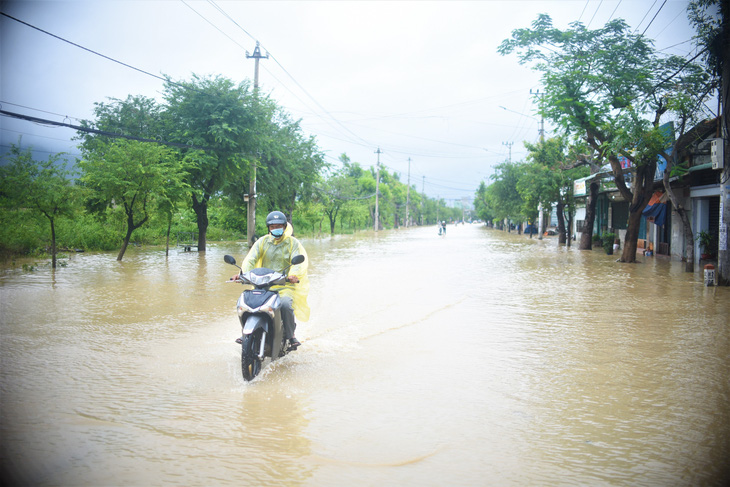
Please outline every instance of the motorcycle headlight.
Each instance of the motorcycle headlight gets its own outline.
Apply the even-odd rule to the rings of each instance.
[[[273,307],[276,301],[277,296],[272,296],[269,300],[261,306],[257,308],[252,308],[247,305],[242,300],[238,302],[237,307],[237,313],[240,318],[246,313],[266,312],[273,320],[275,315],[275,311]]]

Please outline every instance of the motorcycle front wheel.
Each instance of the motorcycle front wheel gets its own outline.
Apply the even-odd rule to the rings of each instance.
[[[242,348],[242,373],[244,380],[249,381],[256,377],[261,369],[262,361],[257,354],[260,349],[263,331],[259,329],[253,333],[245,336]]]

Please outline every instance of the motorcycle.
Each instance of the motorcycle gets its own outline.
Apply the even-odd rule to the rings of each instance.
[[[281,301],[278,291],[269,288],[278,285],[285,285],[287,276],[286,271],[292,266],[302,263],[306,258],[302,255],[293,257],[289,266],[278,272],[268,268],[256,268],[248,272],[239,274],[239,278],[228,282],[238,282],[245,284],[252,285],[253,289],[244,290],[238,299],[236,308],[242,328],[242,353],[241,357],[243,378],[247,381],[254,379],[261,371],[263,361],[268,357],[273,361],[284,356],[290,351],[295,349],[288,346],[288,339],[284,337],[283,325],[281,315]],[[224,255],[224,261],[241,269],[236,263],[235,258],[229,255]]]

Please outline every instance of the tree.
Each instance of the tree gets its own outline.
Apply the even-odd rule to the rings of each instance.
[[[99,210],[107,207],[123,209],[126,221],[126,231],[117,260],[121,261],[134,231],[148,221],[154,203],[161,198],[167,199],[165,187],[175,188],[182,185],[185,174],[172,149],[153,143],[119,139],[104,142],[96,140],[93,150],[83,150],[85,158],[79,163],[83,172],[81,180],[84,184],[91,206]]]
[[[661,58],[653,48],[652,42],[642,35],[632,33],[628,25],[621,19],[612,20],[601,29],[589,30],[579,22],[570,23],[570,29],[562,31],[553,27],[551,17],[541,14],[530,29],[518,29],[500,45],[499,52],[504,55],[517,51],[521,63],[534,63],[534,69],[541,72],[546,94],[540,100],[541,113],[567,133],[581,136],[599,155],[610,163],[616,185],[622,197],[630,203],[626,239],[620,262],[635,262],[638,234],[643,210],[648,203],[653,191],[657,157],[664,141],[656,137],[656,121],[665,109],[661,102],[667,90],[666,77],[679,63],[690,64],[675,56]],[[631,173],[631,189],[627,186],[625,176]],[[620,157],[629,163],[622,163]]]
[[[247,81],[236,86],[231,80],[219,76],[214,78],[204,78],[194,75],[188,82],[174,82],[168,79],[165,85],[164,97],[167,104],[163,116],[166,128],[165,137],[174,142],[192,146],[181,150],[189,169],[187,179],[193,209],[196,215],[198,230],[198,251],[205,251],[208,225],[208,202],[215,195],[219,194],[227,181],[245,182],[252,165],[256,163],[258,150],[263,146],[261,134],[265,132],[263,125],[267,122],[266,111],[269,105],[255,102]]]
[[[476,193],[474,203],[474,207],[477,217],[485,222],[491,222],[495,217],[490,207],[490,200],[488,192],[488,187],[484,181],[481,181]]]
[[[572,185],[573,180],[586,175],[587,170],[581,167],[577,168],[569,156],[565,141],[561,138],[555,137],[536,144],[525,143],[528,150],[528,163],[525,167],[525,175],[520,180],[517,187],[525,200],[530,205],[530,209],[535,208],[540,204],[544,208],[549,208],[555,203],[558,222],[559,243],[565,244],[568,236],[565,221],[565,210],[574,207]]]
[[[512,221],[521,221],[525,218],[524,211],[524,199],[517,189],[518,182],[524,173],[524,163],[512,163],[506,162],[495,166],[495,173],[490,177],[495,181],[489,186],[488,199],[496,219],[501,220],[507,220],[508,230]]]
[[[313,137],[307,137],[302,133],[300,122],[292,120],[290,116],[272,102],[270,102],[273,115],[266,128],[266,144],[261,156],[261,170],[258,174],[257,182],[261,207],[280,210],[287,214],[289,218],[293,217],[297,200],[304,198],[312,198],[314,191],[314,184],[319,183],[321,170],[327,167],[324,158]]]
[[[71,214],[75,208],[76,194],[76,189],[71,180],[71,172],[65,168],[62,162],[63,153],[53,154],[45,161],[34,161],[30,149],[22,150],[13,143],[10,150],[9,164],[0,167],[0,192],[4,205],[19,210],[27,207],[43,215],[49,221],[51,236],[51,246],[52,268],[57,268],[56,222],[58,217]]]
[[[358,198],[358,189],[356,179],[349,177],[349,159],[345,154],[341,154],[340,159],[343,165],[341,169],[334,171],[327,177],[323,181],[318,191],[318,199],[322,205],[322,209],[328,218],[330,223],[330,233],[334,235],[337,218],[340,213],[349,203]]]

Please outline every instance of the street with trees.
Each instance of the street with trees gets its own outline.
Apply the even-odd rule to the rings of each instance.
[[[25,220],[22,235],[12,231],[22,212],[31,211],[28,188],[41,195],[48,192],[57,207],[31,213],[35,215],[50,215],[51,248],[55,249],[57,223],[62,220],[64,246],[88,249],[117,250],[120,261],[131,243],[164,243],[169,250],[171,233],[185,234],[197,232],[198,251],[205,251],[209,231],[213,229],[213,238],[239,238],[247,223],[247,195],[253,168],[257,171],[258,236],[266,232],[262,215],[274,209],[283,209],[300,233],[321,233],[323,219],[329,219],[329,233],[355,231],[373,228],[376,169],[351,160],[344,154],[336,166],[327,163],[313,136],[305,136],[299,123],[270,98],[254,94],[247,82],[236,84],[226,78],[193,76],[190,80],[181,82],[167,79],[162,101],[131,95],[123,99],[111,98],[95,104],[93,119],[82,121],[77,135],[81,157],[68,172],[60,161],[62,154],[52,156],[48,162],[39,162],[16,148],[8,157],[17,161],[3,168],[3,221],[8,223],[0,234],[0,250],[13,253],[31,252],[43,246],[43,224],[34,218]],[[418,193],[413,185],[409,191],[397,173],[380,168],[380,228],[396,227],[404,223],[407,192],[411,219],[422,224],[434,224],[440,209],[442,218],[455,219],[461,212]],[[59,185],[51,190],[39,183],[47,180]],[[27,191],[11,191],[12,187]]]
[[[499,46],[499,52],[504,55],[516,53],[523,64],[531,64],[541,75],[546,95],[539,98],[539,112],[567,136],[579,137],[595,150],[598,159],[609,162],[617,189],[629,205],[629,218],[621,262],[634,262],[642,213],[653,193],[658,154],[667,146],[667,139],[660,128],[661,116],[668,111],[667,100],[688,87],[682,81],[681,73],[702,72],[702,67],[678,56],[663,56],[654,49],[652,41],[641,34],[635,33],[622,19],[614,19],[601,28],[590,30],[577,21],[564,31],[554,27],[550,16],[543,14],[534,21],[531,28],[517,29]],[[631,185],[626,184],[626,177],[630,174]]]

